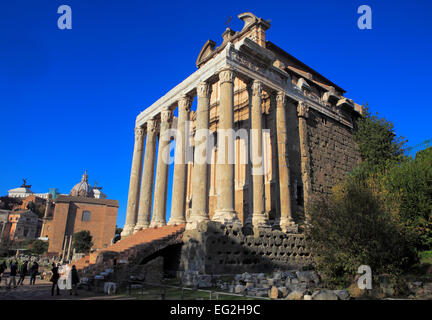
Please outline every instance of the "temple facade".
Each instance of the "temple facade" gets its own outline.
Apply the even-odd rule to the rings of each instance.
[[[234,31],[228,28],[222,35],[223,41],[219,46],[209,39],[202,48],[196,62],[196,71],[137,116],[126,220],[122,236],[128,236],[141,229],[169,224],[186,224],[186,230],[195,230],[201,222],[215,221],[225,225],[267,230],[277,229],[290,234],[297,233],[307,216],[308,203],[313,195],[330,193],[333,185],[340,181],[361,160],[352,136],[363,108],[346,97],[343,89],[266,39],[266,30],[270,28],[270,23],[250,13],[244,13],[237,16],[245,23],[241,31]],[[170,145],[175,143],[175,149],[172,184],[168,183]],[[171,216],[167,222],[167,187],[172,186]],[[176,108],[178,117],[172,116]]]

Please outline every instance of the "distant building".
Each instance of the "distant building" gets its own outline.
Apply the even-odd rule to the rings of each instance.
[[[11,211],[9,215],[9,221],[11,225],[9,235],[10,239],[14,240],[35,239],[39,237],[40,232],[41,228],[41,219],[39,219],[37,214],[34,213],[30,210],[18,210],[16,211]]]
[[[3,240],[9,239],[10,240],[17,240],[34,239],[38,238],[40,233],[42,222],[38,215],[34,213],[30,210],[0,210],[0,239]]]
[[[101,249],[110,245],[115,235],[117,212],[119,205],[117,200],[107,200],[105,194],[101,192],[101,188],[96,186],[92,187],[88,182],[87,170],[83,175],[81,181],[74,186],[69,195],[58,195],[55,200],[50,194],[47,202],[45,214],[43,220],[43,224],[40,236],[43,239],[47,238],[49,242],[48,254],[57,255],[70,248],[70,242],[74,233],[85,230],[89,231],[93,238],[93,249]]]
[[[23,179],[23,183],[20,187],[12,189],[8,191],[8,196],[14,198],[26,198],[30,196],[31,196],[44,199],[48,199],[48,197],[49,193],[34,193],[30,188],[33,186],[25,184],[27,183],[26,179]]]
[[[0,242],[8,238],[10,233],[10,227],[9,218],[10,210],[0,210]]]

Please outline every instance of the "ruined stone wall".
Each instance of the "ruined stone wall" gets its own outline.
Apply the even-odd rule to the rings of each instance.
[[[310,253],[306,247],[304,234],[289,234],[275,230],[266,232],[262,231],[250,235],[246,234],[240,229],[224,226],[216,222],[202,223],[197,230],[185,231],[183,235],[183,243],[180,266],[181,271],[197,271],[201,273],[208,274],[249,272],[267,272],[278,269],[290,270],[300,268],[311,263]]]
[[[308,128],[308,141],[310,156],[311,180],[312,194],[329,194],[333,186],[339,182],[341,182],[348,172],[352,170],[359,163],[360,159],[356,144],[352,138],[353,133],[351,129],[315,111],[310,111],[307,122]]]

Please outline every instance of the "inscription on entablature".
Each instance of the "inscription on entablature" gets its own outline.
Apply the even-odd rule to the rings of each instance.
[[[258,73],[264,77],[272,81],[273,82],[283,86],[287,84],[287,79],[286,79],[276,72],[272,70],[263,64],[256,61],[247,55],[235,50],[230,50],[230,59],[235,62],[252,71]]]

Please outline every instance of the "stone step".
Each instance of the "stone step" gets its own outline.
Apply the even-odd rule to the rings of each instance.
[[[157,246],[176,237],[184,231],[184,225],[180,225],[176,226],[167,226],[156,228],[150,228],[141,230],[130,236],[94,254],[98,255],[100,252],[107,251],[119,252],[119,258],[124,260],[131,261],[136,255],[139,252],[146,249],[151,243]],[[97,265],[93,263],[90,263],[90,256],[87,256],[73,263],[77,269],[86,275],[90,274],[94,275],[105,271],[107,267],[112,267],[105,263],[101,265]],[[93,256],[95,260],[95,256]]]

